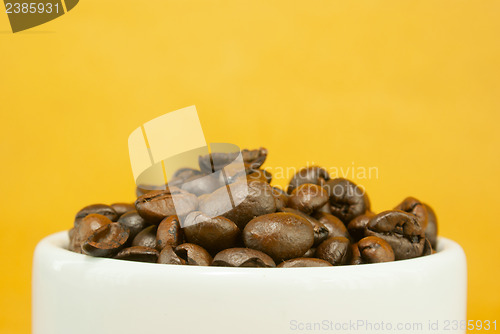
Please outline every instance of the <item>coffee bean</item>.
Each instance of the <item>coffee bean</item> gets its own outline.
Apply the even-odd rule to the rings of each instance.
[[[315,257],[316,252],[316,248],[310,248],[309,250],[305,252],[302,256],[304,258],[311,258]]]
[[[198,201],[196,196],[176,187],[171,187],[166,190],[152,191],[138,198],[135,203],[136,208],[139,214],[147,221],[153,224],[158,224],[165,218],[172,215],[184,216],[197,208],[197,203]],[[175,198],[175,205],[174,202],[174,196]]]
[[[349,263],[351,259],[352,254],[352,250],[350,246],[350,240],[344,237],[330,237],[318,246],[316,253],[317,257],[330,263],[335,266],[339,265],[343,265]]]
[[[148,247],[140,246],[132,246],[134,247],[129,247],[122,250],[113,258],[118,259],[132,261],[143,262],[156,263],[158,259],[159,253],[156,249]]]
[[[219,188],[211,194],[207,195],[200,199],[199,210],[212,217],[222,216],[232,221],[242,230],[248,222],[255,217],[276,211],[276,205],[271,186],[265,182],[259,181],[247,181],[244,179],[233,183],[230,187],[231,195],[234,203],[239,203],[236,207],[228,206],[228,191],[226,187]]]
[[[344,237],[349,239],[351,238],[347,229],[343,223],[340,219],[330,214],[322,212],[318,212],[314,216],[319,222],[323,224],[328,231],[328,236],[331,237],[335,236]]]
[[[295,189],[292,193],[289,198],[288,206],[303,212],[309,215],[314,211],[320,208],[328,202],[329,198],[328,193],[320,186],[313,184],[307,183],[301,185]]]
[[[414,214],[417,218],[421,227],[425,230],[427,226],[428,222],[428,213],[425,205],[415,198],[411,197],[408,197],[402,201],[399,205],[394,208],[396,210],[404,211],[408,213]]]
[[[161,186],[155,185],[140,185],[136,187],[136,197],[140,197],[152,191],[162,190],[165,189],[165,185],[159,185]]]
[[[160,251],[166,246],[176,247],[183,243],[184,235],[180,225],[178,217],[175,215],[166,218],[159,224],[156,235],[156,248]]]
[[[279,211],[286,207],[288,203],[288,196],[284,191],[279,188],[276,187],[272,187],[272,193],[275,199],[276,210]]]
[[[382,212],[372,218],[366,227],[365,236],[375,236],[383,239],[388,242],[394,252],[396,260],[407,259],[417,257],[422,255],[425,240],[424,236],[424,232],[419,223],[415,215],[396,210],[392,210]]]
[[[137,234],[150,225],[144,218],[143,218],[134,210],[124,214],[118,219],[118,223],[125,227],[129,229],[130,237],[129,235],[129,240],[133,240],[137,235]]]
[[[309,183],[318,185],[323,186],[325,182],[329,180],[330,178],[327,171],[323,168],[316,166],[312,166],[303,168],[296,173],[291,180],[286,193],[290,194],[299,186],[303,184]]]
[[[428,214],[428,223],[426,228],[425,229],[425,235],[428,240],[429,240],[431,245],[433,249],[436,249],[437,245],[437,238],[438,230],[437,217],[434,211],[429,205],[425,204],[424,205]]]
[[[275,262],[266,254],[257,250],[246,248],[229,248],[217,253],[212,263],[212,266],[239,267],[276,267]]]
[[[359,251],[358,243],[355,243],[350,245],[352,254],[350,262],[351,265],[355,265],[364,264],[364,262],[361,256],[360,249]]]
[[[369,222],[375,215],[375,214],[370,211],[369,211],[364,214],[358,216],[352,220],[351,220],[347,226],[348,231],[354,240],[358,241],[364,237],[365,236],[365,232],[366,226]]]
[[[261,148],[254,150],[249,150],[245,149],[241,151],[242,155],[243,161],[251,167],[251,169],[256,169],[262,166],[266,159],[268,154],[268,150],[262,147]]]
[[[332,214],[342,220],[346,225],[353,219],[369,210],[370,210],[370,203],[366,194],[362,188],[350,181],[342,178],[337,178],[326,182],[324,187],[329,195],[330,208],[332,212]]]
[[[221,187],[225,185],[223,181],[221,182],[217,176],[213,174],[205,175],[196,175],[191,177],[187,179],[182,183],[180,185],[181,189],[186,191],[197,196],[200,196],[204,194],[208,194]]]
[[[76,229],[73,235],[73,240],[71,243],[71,250],[78,253],[82,253],[81,247],[84,241],[86,241],[96,230],[105,225],[113,223],[110,219],[105,216],[98,214],[89,214],[81,219],[80,223]]]
[[[305,219],[297,215],[288,213],[273,213],[257,217],[248,223],[243,232],[243,239],[246,247],[261,251],[272,257],[274,261],[281,261],[302,256],[314,244],[314,232],[310,223]]]
[[[435,252],[430,242],[426,237],[424,243],[424,248],[422,254],[422,256],[430,255],[434,253]]]
[[[98,214],[102,215],[106,217],[112,221],[116,220],[118,216],[116,212],[111,206],[103,204],[92,204],[94,205],[90,205],[83,208],[76,214],[74,224],[74,226],[76,229],[83,218],[90,214]]]
[[[111,257],[115,255],[123,248],[129,237],[129,230],[118,223],[110,223],[99,228],[83,243],[82,248],[83,252],[89,255],[99,257]]]
[[[328,238],[328,229],[321,223],[316,219],[298,210],[290,208],[285,208],[281,210],[281,212],[290,213],[300,216],[305,219],[310,223],[313,228],[314,232],[314,242],[313,246],[315,247]]]
[[[203,248],[195,244],[189,243],[185,243],[180,245],[175,248],[175,253],[181,258],[189,265],[208,266],[212,263],[212,258],[208,252]]]
[[[158,263],[163,264],[185,265],[186,261],[177,255],[174,250],[170,245],[165,245],[161,251],[158,257]]]
[[[115,211],[117,215],[117,218],[114,220],[112,221],[117,221],[118,217],[119,218],[124,214],[128,212],[135,211],[135,207],[134,204],[128,203],[114,203],[110,205]]]
[[[364,263],[372,263],[387,262],[394,261],[395,259],[394,253],[390,245],[384,240],[380,238],[371,236],[361,239],[358,243],[358,248]]]
[[[157,227],[156,225],[152,225],[147,227],[140,232],[136,235],[132,242],[132,246],[141,246],[151,248],[156,248],[156,239]]]
[[[328,267],[333,265],[324,260],[313,258],[296,258],[294,259],[288,260],[283,262],[278,265],[278,268],[287,268],[308,267]]]
[[[209,216],[199,211],[194,211],[187,216],[184,222],[184,226],[183,230],[187,241],[201,246],[207,250],[210,253],[214,254],[224,249],[235,247],[240,234],[240,230],[235,223],[228,219],[220,216],[212,218]]]

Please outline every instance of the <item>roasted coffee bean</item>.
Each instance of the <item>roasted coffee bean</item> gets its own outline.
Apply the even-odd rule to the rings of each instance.
[[[212,258],[208,252],[203,248],[195,244],[189,243],[185,243],[180,245],[175,248],[175,253],[187,263],[185,264],[191,265],[206,266],[210,266],[212,262]]]
[[[276,209],[278,211],[279,211],[286,207],[288,203],[288,196],[284,191],[279,188],[275,187],[272,187],[272,192],[275,199]]]
[[[362,188],[350,181],[342,178],[337,178],[327,181],[324,187],[329,195],[329,201],[332,214],[342,220],[346,226],[352,219],[353,219],[369,210],[370,210],[370,203],[368,197]]]
[[[324,260],[313,258],[296,258],[294,259],[288,260],[283,262],[278,265],[278,268],[287,268],[308,267],[328,267],[333,265]]]
[[[359,251],[364,263],[372,263],[387,262],[394,261],[395,259],[394,253],[390,245],[384,240],[380,238],[371,236],[361,239],[358,243],[358,247]]]
[[[101,227],[108,224],[113,223],[110,219],[105,216],[98,214],[90,214],[82,218],[80,223],[76,229],[73,235],[73,239],[71,243],[71,250],[78,253],[82,253],[81,247],[84,241],[85,241],[97,230]]]
[[[144,218],[143,218],[134,210],[124,214],[118,219],[118,223],[125,227],[129,229],[130,237],[129,235],[129,240],[133,240],[139,232],[140,232],[144,229],[149,225]]]
[[[226,166],[232,163],[238,158],[239,152],[233,152],[227,153],[216,152],[202,156],[199,156],[198,162],[201,171],[207,174],[209,174],[222,169]]]
[[[251,167],[251,169],[256,169],[262,166],[266,159],[268,154],[268,150],[262,147],[261,148],[253,150],[251,150],[245,149],[241,151],[242,155],[243,161]]]
[[[185,265],[186,261],[177,255],[174,250],[170,245],[165,245],[167,246],[164,246],[160,253],[158,257],[158,263],[163,264]]]
[[[332,212],[330,208],[330,205],[329,200],[328,202],[323,205],[323,206],[318,209],[317,209],[315,213],[325,213],[332,214]]]
[[[349,239],[351,238],[347,229],[343,223],[340,219],[330,214],[322,212],[318,212],[314,216],[319,222],[323,224],[328,231],[328,237],[335,237],[333,236],[345,237]]]
[[[355,243],[351,245],[351,250],[352,254],[350,262],[351,265],[355,265],[364,264],[364,262],[361,256],[360,249],[359,251],[358,243]]]
[[[276,267],[276,265],[272,258],[266,254],[257,250],[246,248],[229,248],[231,249],[226,249],[220,252],[215,256],[211,266],[239,267]]]
[[[309,250],[305,252],[302,256],[304,258],[311,258],[315,257],[316,252],[316,248],[310,248]]]
[[[437,246],[437,238],[438,230],[437,217],[434,211],[429,205],[425,204],[424,205],[428,213],[428,222],[427,226],[425,230],[425,235],[428,240],[429,240],[433,250],[435,250]]]
[[[116,220],[118,216],[116,212],[111,206],[103,204],[92,204],[94,205],[90,205],[83,208],[76,214],[74,224],[74,226],[76,229],[83,218],[90,214],[98,214],[102,215],[106,217],[112,221]]]
[[[391,210],[380,213],[372,218],[366,227],[365,236],[375,236],[383,239],[388,242],[394,252],[396,260],[407,259],[417,257],[422,255],[425,241],[424,232],[415,215],[396,210]]]
[[[323,168],[316,166],[311,166],[304,168],[300,169],[292,178],[287,189],[287,193],[290,194],[299,186],[303,184],[309,183],[318,185],[323,186],[325,182],[329,180],[330,178],[327,171]]]
[[[240,180],[230,185],[231,195],[234,203],[239,203],[234,209],[227,200],[229,190],[225,187],[221,187],[212,193],[200,199],[199,210],[212,217],[221,216],[225,217],[232,221],[242,230],[248,222],[255,217],[276,211],[276,205],[271,186],[265,182],[259,181],[248,181]]]
[[[214,254],[224,249],[235,247],[240,234],[240,230],[235,223],[228,219],[220,216],[211,218],[211,217],[199,211],[194,211],[187,216],[184,222],[184,228],[183,229],[187,242],[197,244],[204,248],[210,253]]]
[[[430,255],[434,253],[434,251],[430,242],[426,237],[424,243],[424,248],[422,254],[422,256]]]
[[[187,192],[176,187],[171,187],[166,190],[152,191],[138,198],[135,203],[136,208],[139,214],[147,221],[154,224],[158,224],[165,218],[172,215],[185,216],[190,212],[196,210],[198,201],[196,195]],[[175,206],[174,203],[174,196],[175,198]]]
[[[243,232],[243,239],[246,247],[261,251],[272,257],[274,261],[278,262],[302,256],[314,244],[314,232],[310,223],[305,219],[298,215],[287,213],[273,213],[257,217],[248,223]]]
[[[364,214],[359,216],[358,216],[352,220],[351,220],[347,226],[348,231],[353,239],[357,241],[361,239],[365,236],[365,232],[366,226],[371,219],[376,215],[370,211],[369,211]]]
[[[156,225],[152,225],[147,227],[140,232],[136,235],[132,242],[132,246],[141,246],[151,248],[156,248],[156,239],[157,227]]]
[[[160,251],[167,245],[175,248],[179,245],[183,243],[184,236],[179,221],[178,217],[174,215],[166,218],[159,224],[156,234],[156,248]]]
[[[404,211],[408,213],[414,214],[417,218],[421,227],[425,230],[427,226],[428,222],[428,213],[425,205],[415,198],[411,197],[408,197],[402,201],[399,205],[395,207],[395,211],[396,210]]]
[[[122,250],[113,258],[118,259],[132,261],[143,262],[156,263],[158,259],[159,253],[156,249],[148,247],[140,246],[132,246],[134,247],[129,247]]]
[[[111,257],[117,254],[125,245],[129,237],[129,230],[118,223],[110,223],[99,228],[83,243],[82,248],[83,252],[89,255],[99,257]]]
[[[203,173],[199,170],[191,168],[179,168],[174,174],[168,184],[170,186],[178,186],[183,183],[187,180],[194,178],[192,177],[197,177],[206,175],[208,174]]]
[[[152,191],[163,190],[167,186],[163,185],[160,186],[156,185],[140,185],[136,187],[136,196],[139,197],[140,197]]]
[[[193,194],[200,196],[204,194],[208,194],[212,192],[220,187],[225,185],[225,183],[220,181],[214,174],[206,175],[195,175],[181,183],[180,184],[181,189]]]
[[[288,206],[303,212],[309,215],[314,211],[320,208],[328,202],[329,198],[328,193],[320,186],[313,184],[306,183],[299,186],[293,191],[289,198]]]
[[[314,232],[314,247],[318,246],[320,243],[327,239],[329,235],[328,233],[328,229],[321,223],[316,219],[298,210],[290,208],[285,208],[281,210],[281,212],[290,213],[298,215],[305,219],[310,223],[313,228]]]
[[[318,246],[316,253],[317,257],[330,263],[335,266],[348,264],[351,260],[352,252],[349,239],[342,237],[330,237]]]
[[[117,215],[117,218],[113,221],[116,221],[124,214],[128,212],[135,211],[135,207],[134,204],[128,203],[115,203],[111,204],[111,206],[115,211]]]

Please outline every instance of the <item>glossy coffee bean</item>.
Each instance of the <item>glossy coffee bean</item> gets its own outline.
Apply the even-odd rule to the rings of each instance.
[[[187,263],[185,264],[191,265],[206,266],[210,266],[212,262],[212,258],[208,252],[203,248],[195,244],[189,243],[185,243],[180,245],[175,248],[175,253]]]
[[[288,195],[281,189],[276,187],[272,187],[272,193],[275,199],[276,209],[278,211],[279,211],[286,207],[288,203]]]
[[[323,224],[328,231],[328,236],[331,237],[337,236],[341,237],[345,237],[349,239],[351,238],[349,233],[347,229],[341,220],[331,214],[326,213],[322,212],[318,212],[314,216],[319,222]]]
[[[363,214],[370,209],[370,203],[366,194],[362,188],[350,181],[342,178],[338,178],[327,181],[324,187],[329,195],[329,201],[332,214],[340,219],[347,225],[350,221],[358,216]]]
[[[395,211],[396,210],[404,211],[408,213],[414,214],[417,218],[421,227],[425,230],[427,226],[428,222],[428,213],[425,205],[415,198],[411,197],[408,197],[402,201],[399,205],[395,207]]]
[[[203,173],[208,174],[218,171],[222,169],[226,166],[232,163],[238,158],[239,152],[233,152],[227,153],[215,152],[210,154],[204,155],[199,157],[198,161],[200,169]]]
[[[327,239],[317,247],[316,254],[317,257],[330,263],[335,266],[348,264],[351,260],[352,252],[349,239],[342,237],[331,237]]]
[[[164,246],[160,253],[158,257],[158,263],[163,264],[184,265],[186,264],[186,261],[178,255],[170,245],[165,245],[167,246]]]
[[[140,197],[152,191],[156,191],[165,189],[165,185],[158,186],[156,185],[141,185],[136,187],[136,197]]]
[[[276,211],[276,205],[271,186],[267,183],[260,181],[247,181],[241,179],[230,185],[231,196],[233,197],[233,201],[240,204],[233,208],[227,200],[228,195],[228,191],[226,187],[222,187],[200,199],[199,210],[212,217],[221,216],[225,217],[232,221],[242,230],[248,222],[255,217]]]
[[[129,229],[130,236],[129,239],[132,240],[136,237],[137,234],[150,225],[144,218],[143,218],[134,210],[124,214],[118,219],[118,223],[125,227]]]
[[[361,256],[360,249],[359,251],[358,243],[353,243],[355,244],[351,244],[351,254],[352,252],[350,263],[351,265],[355,265],[364,264],[364,262]]]
[[[287,189],[287,193],[290,194],[299,186],[308,183],[323,186],[325,182],[330,179],[328,172],[323,168],[316,166],[312,166],[300,169],[292,178]]]
[[[132,242],[132,246],[141,246],[149,248],[156,248],[156,237],[157,227],[156,225],[152,225],[147,227],[140,232],[136,235]]]
[[[426,237],[424,243],[424,248],[422,254],[422,256],[430,255],[434,253],[435,252],[430,242]]]
[[[432,247],[432,249],[436,249],[437,245],[438,226],[437,221],[437,217],[434,211],[429,205],[425,204],[424,205],[428,213],[428,223],[426,228],[425,229],[425,237],[429,240]]]
[[[328,229],[321,223],[316,219],[298,210],[290,208],[285,208],[280,211],[282,212],[289,213],[298,215],[305,219],[310,223],[313,228],[314,232],[314,242],[313,246],[315,247],[328,238],[329,234],[328,233]]]
[[[135,205],[130,203],[114,203],[110,205],[115,211],[117,215],[117,218],[114,220],[112,221],[117,221],[122,215],[128,212],[135,211]]]
[[[118,216],[116,212],[111,206],[103,204],[92,204],[94,205],[90,205],[83,208],[76,214],[74,224],[74,228],[78,227],[79,224],[83,218],[90,214],[98,214],[102,215],[106,217],[112,221],[116,220]]]
[[[394,253],[390,245],[384,240],[380,238],[371,236],[361,239],[358,243],[358,247],[359,251],[364,263],[375,263],[395,261]]]
[[[132,246],[134,247],[129,247],[122,250],[113,258],[118,259],[131,261],[142,262],[156,263],[158,259],[159,253],[156,249],[148,247],[140,246]]]
[[[184,235],[180,225],[178,217],[174,215],[166,218],[159,224],[156,234],[156,248],[161,251],[166,245],[170,246],[174,248],[183,243]]]
[[[289,213],[272,213],[257,217],[248,223],[243,232],[243,239],[246,247],[261,251],[272,257],[274,261],[281,262],[281,261],[302,256],[314,244],[314,232],[310,223],[305,219],[300,216]]]
[[[296,209],[310,215],[316,210],[320,208],[328,202],[329,198],[328,193],[320,186],[313,184],[307,183],[301,185],[295,189],[292,193],[289,198],[288,205],[291,208]]]
[[[243,161],[251,167],[251,169],[256,169],[262,166],[266,159],[268,154],[268,150],[262,147],[261,148],[253,150],[251,150],[245,149],[241,151],[242,155]]]
[[[266,254],[257,250],[246,248],[229,248],[217,253],[212,263],[212,266],[239,267],[276,267],[276,265],[272,258]]]
[[[165,218],[172,215],[185,216],[190,212],[196,210],[198,202],[196,195],[187,192],[176,187],[171,187],[166,190],[152,191],[138,198],[135,203],[137,211],[145,220],[153,224],[158,224]],[[175,206],[174,203],[174,196],[175,198]]]
[[[382,212],[373,217],[367,225],[365,232],[365,236],[375,236],[383,239],[388,242],[394,252],[396,260],[408,259],[421,256],[423,251],[425,239],[424,232],[415,215],[407,213],[403,211],[393,210]]]
[[[73,239],[71,243],[71,250],[78,253],[82,253],[81,245],[97,230],[103,226],[113,223],[110,219],[105,216],[98,214],[89,214],[82,219],[75,231],[73,235]]]
[[[316,248],[311,248],[305,252],[302,256],[304,258],[311,258],[315,257],[316,252]]]
[[[348,231],[353,239],[357,241],[358,241],[364,237],[365,235],[366,226],[369,222],[375,215],[375,214],[370,211],[369,211],[364,214],[359,216],[358,216],[352,220],[351,220],[347,226]]]
[[[83,252],[89,255],[99,257],[111,257],[117,254],[125,245],[129,237],[129,231],[118,223],[112,223],[105,225],[98,229],[83,243],[82,248]]]
[[[184,222],[184,228],[183,229],[187,242],[196,244],[204,248],[210,253],[214,254],[224,249],[235,247],[240,233],[239,229],[235,223],[228,219],[220,216],[211,218],[211,217],[199,211],[195,211],[189,214],[188,214]]]
[[[333,265],[324,260],[319,259],[315,258],[296,258],[294,259],[288,260],[283,262],[278,265],[278,268],[287,268],[308,267],[328,267]]]

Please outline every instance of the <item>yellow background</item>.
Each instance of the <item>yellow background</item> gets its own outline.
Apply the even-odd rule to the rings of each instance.
[[[208,142],[231,142],[243,147],[267,146],[270,153],[266,166],[302,166],[311,161],[324,166],[377,166],[379,179],[354,180],[366,186],[375,211],[391,208],[409,194],[432,204],[438,215],[441,235],[457,241],[465,248],[469,267],[468,319],[500,320],[498,223],[500,88],[500,1],[452,1],[436,0],[414,1],[288,1],[191,1],[84,0],[67,15],[24,33],[11,34],[6,15],[0,12],[0,183],[1,197],[0,264],[0,333],[30,333],[30,269],[33,248],[43,236],[71,227],[74,214],[82,206],[96,202],[133,201],[134,184],[128,159],[127,138],[131,131],[146,121],[172,110],[196,104]]]

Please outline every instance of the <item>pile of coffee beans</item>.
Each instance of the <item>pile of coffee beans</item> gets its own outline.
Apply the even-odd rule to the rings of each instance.
[[[323,167],[314,166],[301,169],[292,177],[286,192],[271,186],[272,175],[261,167],[267,156],[267,149],[261,148],[256,150],[242,150],[244,169],[230,168],[235,154],[217,153],[199,157],[199,169],[184,168],[177,171],[165,190],[146,190],[143,186],[136,189],[138,198],[134,203],[96,204],[85,207],[76,214],[74,226],[69,232],[71,251],[98,257],[165,264],[240,267],[316,267],[375,263],[409,259],[433,253],[437,242],[437,219],[432,207],[410,196],[392,209],[378,213],[371,211],[369,198],[361,187],[344,178],[331,178]],[[232,197],[242,201],[228,211],[223,202],[229,183]],[[213,173],[212,166],[216,171],[225,168],[224,180],[219,174]],[[204,182],[186,182],[199,178]]]

